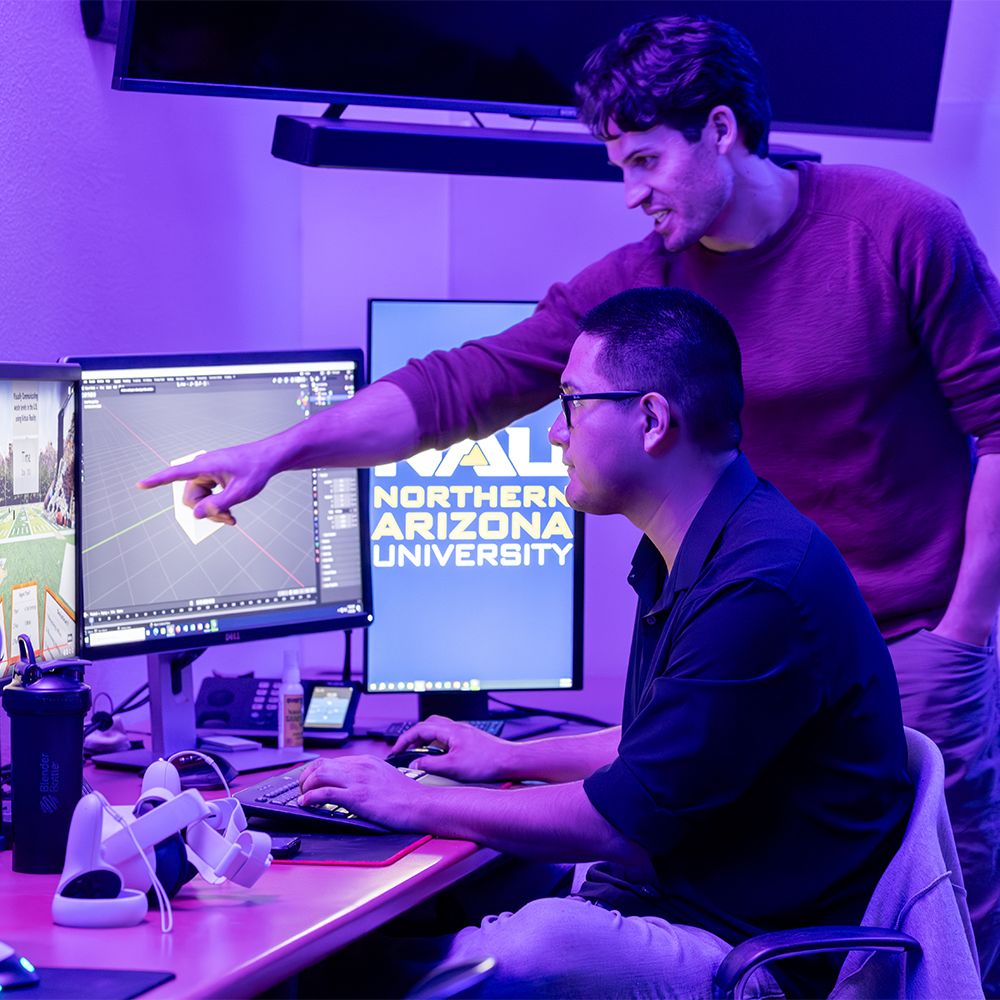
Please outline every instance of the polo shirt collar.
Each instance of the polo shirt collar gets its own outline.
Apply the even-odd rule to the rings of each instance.
[[[633,558],[629,582],[639,597],[645,614],[653,614],[671,607],[677,594],[690,589],[700,574],[722,529],[758,483],[758,478],[741,451],[735,460],[726,468],[695,516],[682,541],[672,570],[664,583],[666,565],[654,544],[644,534]]]

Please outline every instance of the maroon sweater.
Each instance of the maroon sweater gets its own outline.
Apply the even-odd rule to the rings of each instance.
[[[424,447],[442,447],[467,437],[481,438],[553,399],[583,312],[626,288],[670,285],[693,289],[718,307],[730,320],[741,346],[746,393],[743,448],[757,474],[773,483],[832,538],[845,557],[886,637],[937,624],[952,592],[962,551],[971,468],[968,434],[977,436],[979,453],[1000,452],[1000,288],[954,203],[911,180],[877,168],[800,163],[799,205],[784,226],[762,245],[741,253],[715,254],[698,244],[680,254],[668,254],[655,234],[613,252],[564,284],[554,284],[531,318],[498,335],[415,361],[385,378],[403,389],[415,404]]]

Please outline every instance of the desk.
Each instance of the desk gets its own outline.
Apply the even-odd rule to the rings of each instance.
[[[38,966],[86,968],[125,968],[173,972],[177,978],[145,994],[143,998],[182,998],[252,997],[336,951],[499,857],[496,851],[469,842],[434,839],[386,868],[272,865],[252,889],[229,883],[213,887],[196,876],[173,900],[174,928],[171,934],[161,935],[158,912],[152,909],[144,922],[136,927],[95,930],[60,927],[52,923],[51,902],[60,876],[12,873],[10,851],[0,853],[0,937]],[[101,770],[87,764],[84,778],[115,802],[135,801],[140,787],[138,776]],[[245,787],[261,779],[261,773],[241,776],[234,787]],[[369,752],[371,748],[356,744],[352,752]]]

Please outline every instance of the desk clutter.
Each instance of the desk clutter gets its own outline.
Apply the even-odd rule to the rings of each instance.
[[[160,906],[162,932],[171,930],[172,914],[169,899],[196,874],[215,886],[229,880],[251,888],[271,863],[269,834],[247,830],[247,821],[240,803],[232,796],[207,802],[196,789],[181,790],[180,776],[172,762],[160,760],[144,773],[141,795],[134,806],[114,807],[97,791],[81,797],[73,812],[62,873],[52,904],[53,921],[63,926],[97,928],[133,926],[143,920],[148,910],[148,897],[151,892]]]

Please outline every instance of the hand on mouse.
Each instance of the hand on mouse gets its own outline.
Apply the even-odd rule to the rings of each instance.
[[[448,752],[438,755],[424,755],[415,758],[409,766],[431,773],[469,782],[492,782],[506,780],[505,764],[511,745],[464,722],[459,722],[440,716],[431,716],[405,731],[392,747],[391,754],[397,754],[410,748],[431,745],[445,747]]]

